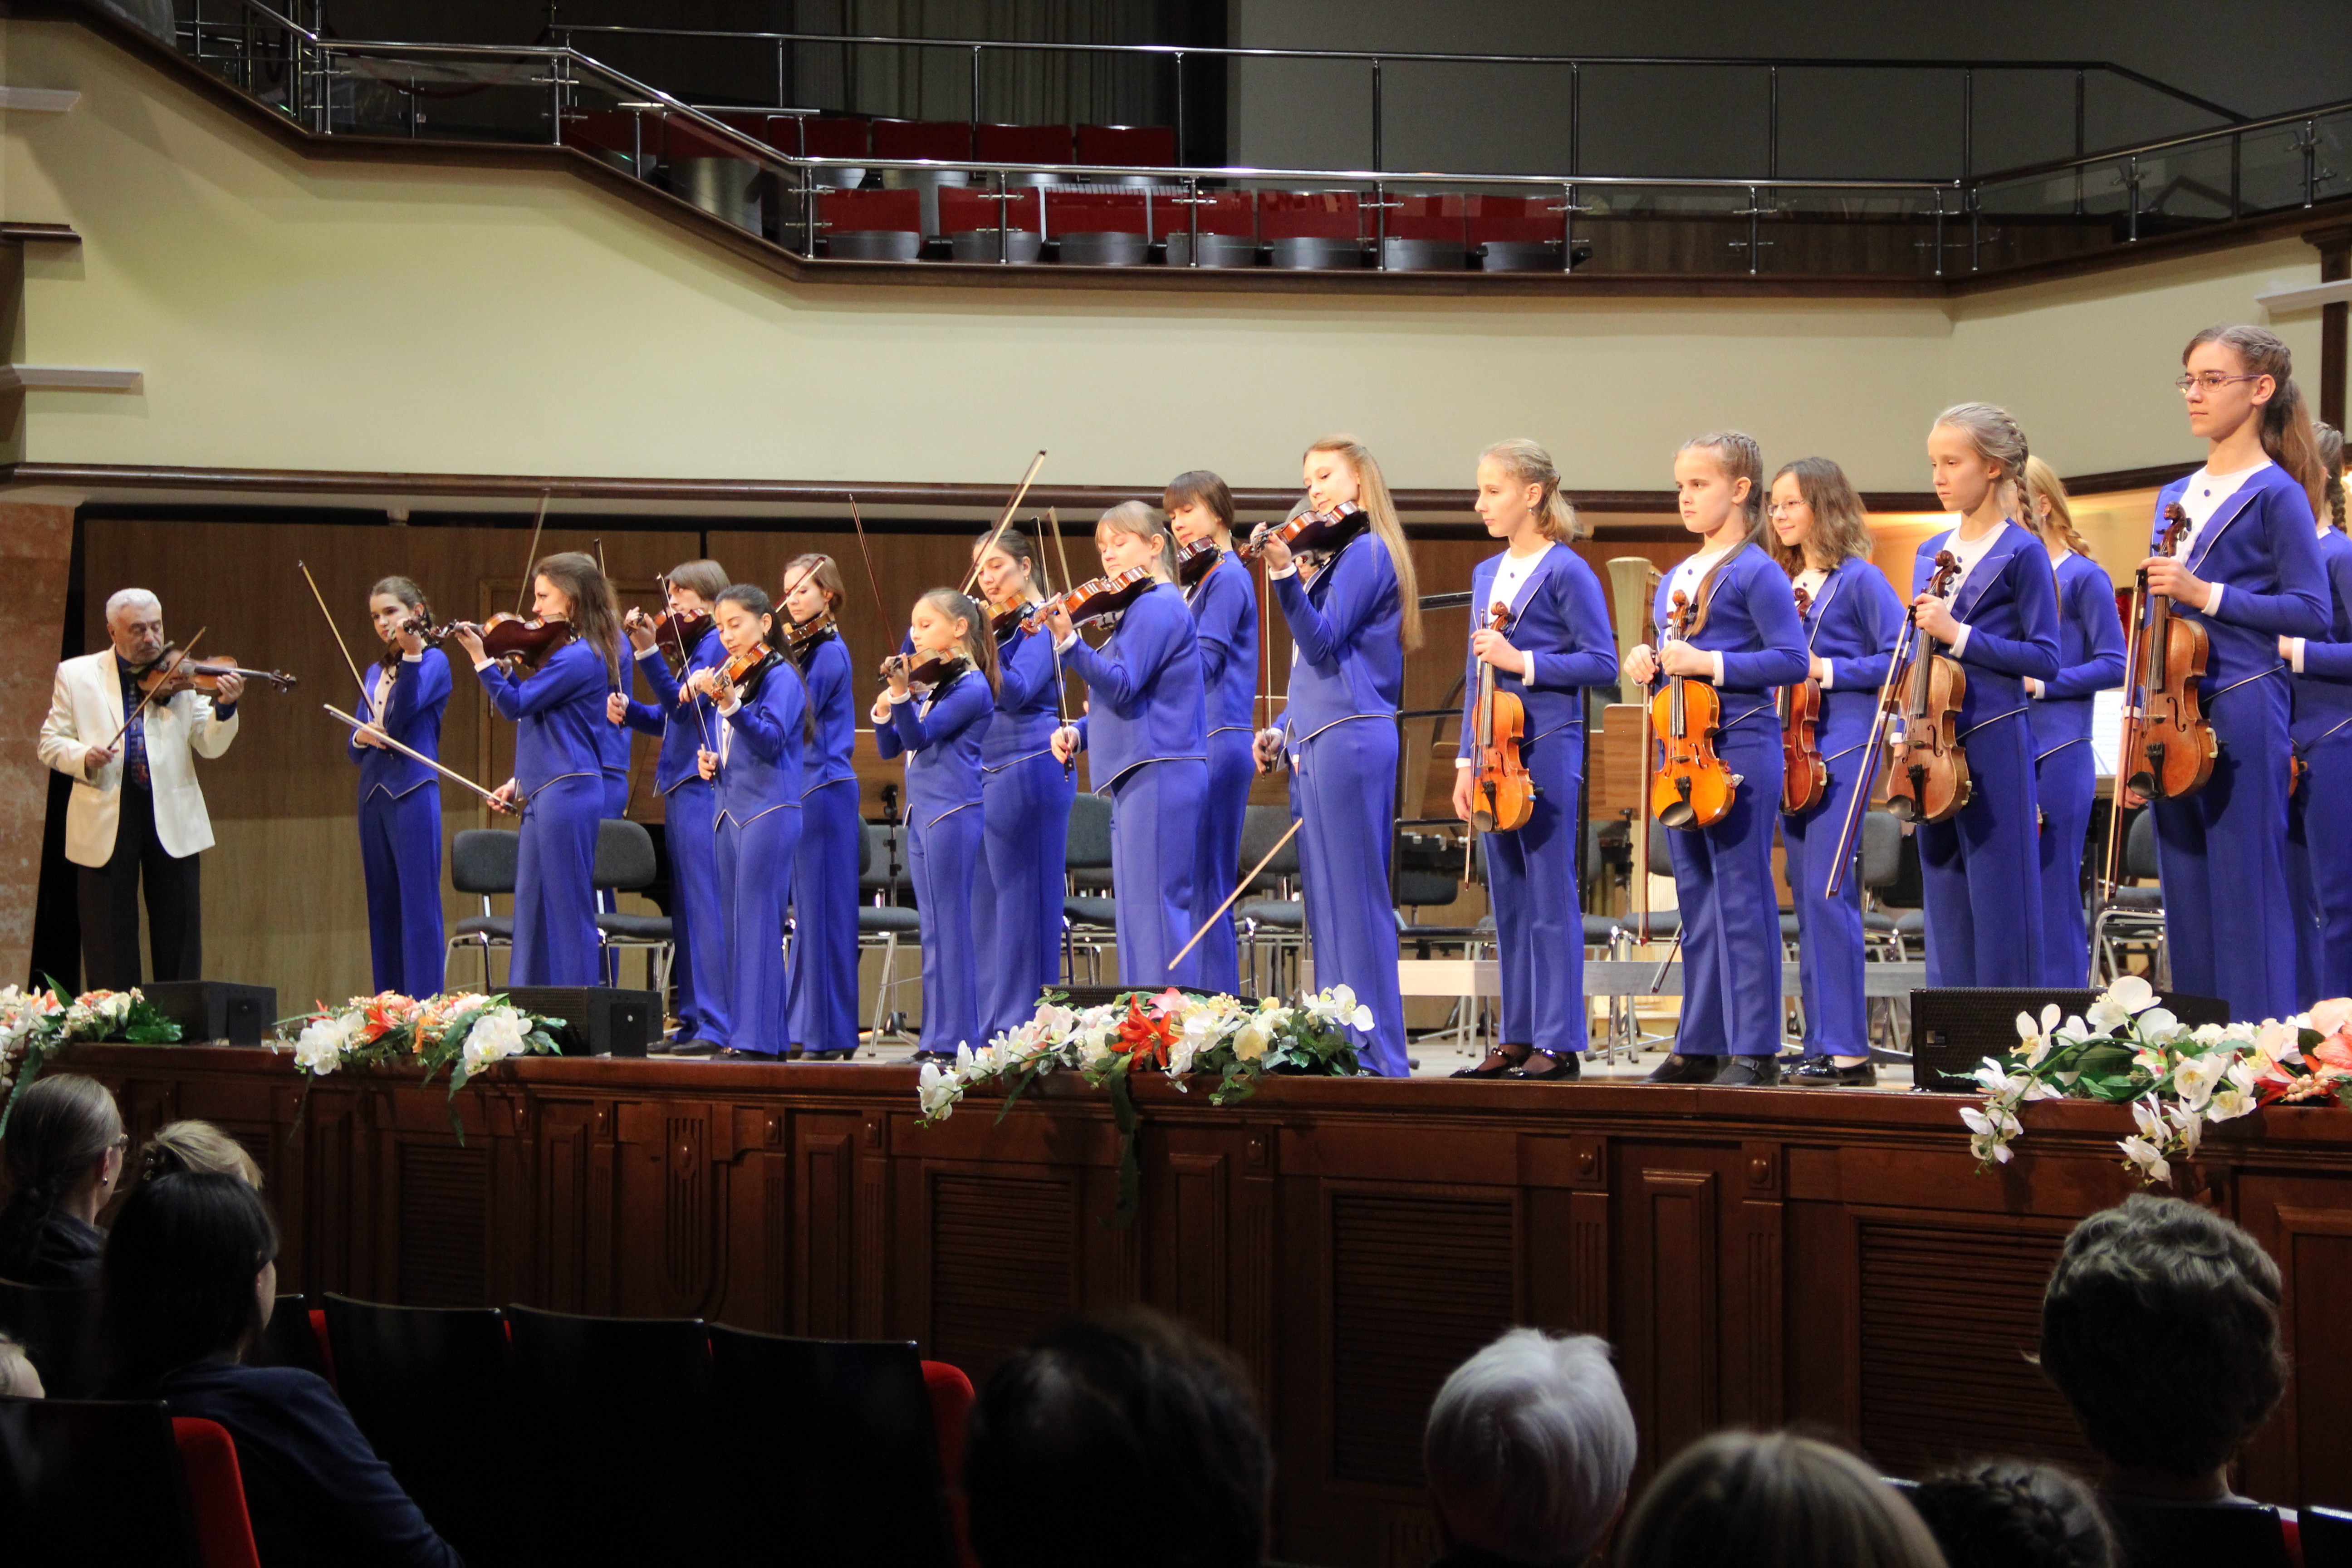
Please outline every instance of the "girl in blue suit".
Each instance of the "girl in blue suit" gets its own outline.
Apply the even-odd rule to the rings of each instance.
[[[436,757],[452,679],[447,656],[405,628],[413,619],[430,624],[432,617],[421,589],[407,577],[387,576],[372,588],[368,605],[375,630],[387,647],[383,659],[368,681],[360,712],[373,721],[350,736],[349,753],[360,768],[359,822],[375,988],[422,998],[443,989],[446,952],[440,887],[443,839],[438,778],[425,766],[382,743],[385,734],[427,757]]]
[[[872,708],[879,753],[884,760],[905,754],[908,823],[908,864],[921,921],[922,1026],[915,1059],[951,1058],[960,1045],[981,1046],[976,932],[973,929],[973,881],[983,847],[981,743],[995,707],[998,677],[994,644],[983,609],[954,589],[940,586],[918,599],[909,620],[912,654],[895,656],[884,664],[889,685]],[[957,658],[961,663],[924,695],[908,684],[909,668],[936,658]]]
[[[787,1041],[783,935],[790,879],[783,870],[793,861],[801,829],[802,755],[808,712],[807,697],[796,666],[780,650],[773,609],[763,589],[739,583],[721,591],[713,615],[728,656],[763,656],[739,681],[730,682],[721,668],[698,668],[688,679],[695,693],[712,701],[719,719],[715,748],[698,752],[698,770],[715,785],[716,849],[728,954],[730,1037],[720,1057],[780,1060]]]
[[[980,929],[981,1033],[989,1039],[1033,1018],[1043,993],[1059,983],[1068,822],[1076,790],[1072,772],[1052,755],[1051,737],[1060,723],[1061,670],[1050,640],[1023,634],[1016,624],[997,640],[1000,677],[997,707],[982,743],[984,854],[977,871],[976,916]],[[1040,599],[1035,542],[1010,527],[974,542],[977,584],[988,606],[1000,610],[1034,605]]]
[[[2332,633],[2328,592],[2315,531],[2324,483],[2312,429],[2284,342],[2262,328],[2233,326],[2200,331],[2184,353],[2183,391],[2191,431],[2210,443],[2206,466],[2159,492],[2150,541],[2161,536],[2168,505],[2180,504],[2192,524],[2178,559],[2152,555],[2143,565],[2151,593],[2168,595],[2178,614],[2205,626],[2210,644],[2200,702],[2220,746],[2211,778],[2194,795],[2154,803],[2172,985],[2180,992],[2225,997],[2236,1019],[2285,1018],[2296,1011],[2296,935],[2286,869],[2286,802],[2290,749],[2289,692],[2279,637],[2325,638]]]
[[[1201,821],[1193,885],[1195,929],[1216,914],[1215,922],[1200,943],[1199,984],[1214,992],[1232,994],[1239,989],[1238,949],[1232,912],[1226,906],[1238,877],[1242,835],[1255,773],[1253,706],[1259,672],[1259,605],[1246,564],[1233,552],[1234,506],[1226,481],[1208,470],[1192,470],[1169,482],[1161,501],[1176,541],[1187,549],[1213,542],[1219,554],[1208,575],[1183,590],[1197,627],[1206,710],[1207,795]]]
[[[2029,448],[2021,429],[2004,410],[1981,403],[1955,405],[1939,416],[1927,439],[1934,487],[1945,508],[1962,516],[1958,527],[1925,541],[1915,561],[1913,609],[1921,635],[1935,638],[1963,668],[1967,685],[1957,726],[1972,784],[1968,804],[1948,821],[1918,826],[1929,986],[2029,986],[2039,983],[2044,962],[2040,836],[2034,772],[2034,737],[2028,721],[2024,679],[2054,680],[2060,669],[2057,590],[2049,557],[2033,532],[2012,520],[2031,515],[2022,480]],[[1949,550],[1962,563],[1948,600],[1927,592],[1938,552]],[[1889,773],[1906,765],[1899,740],[1889,747]]]
[[[2290,874],[2299,945],[2299,1005],[2352,994],[2352,538],[2347,537],[2347,497],[2342,470],[2343,436],[2329,426],[2316,426],[2326,514],[2318,526],[2319,554],[2329,582],[2333,623],[2326,639],[2280,638],[2280,651],[2294,671],[2292,734],[2294,752],[2306,768],[2290,800]]]
[[[671,668],[667,634],[657,636],[650,618],[633,609],[623,623],[634,648],[633,665],[654,696],[653,702],[636,702],[619,690],[607,698],[607,719],[619,719],[633,731],[660,737],[655,784],[664,797],[664,842],[669,867],[677,1026],[672,1048],[682,1054],[700,1054],[726,1047],[729,1037],[726,952],[715,850],[715,791],[698,771],[697,753],[716,740],[716,722],[709,701],[686,686],[694,670],[724,663],[725,648],[714,626],[704,630],[687,649],[684,668]],[[676,565],[665,582],[673,626],[709,616],[719,595],[730,584],[722,567],[710,560],[696,560]]]
[[[1401,702],[1404,656],[1422,643],[1417,583],[1410,551],[1380,468],[1370,453],[1352,437],[1332,435],[1310,447],[1301,465],[1309,505],[1320,514],[1351,504],[1360,508],[1369,530],[1350,537],[1305,581],[1286,546],[1268,537],[1262,550],[1294,647],[1281,742],[1297,779],[1294,796],[1307,921],[1318,988],[1345,984],[1373,1015],[1374,1025],[1359,1055],[1366,1070],[1389,1077],[1410,1072],[1398,971],[1399,938],[1390,883],[1398,763],[1396,716]]]
[[[1780,816],[1785,868],[1800,932],[1799,972],[1804,1018],[1803,1058],[1791,1075],[1792,1082],[1815,1086],[1868,1085],[1876,1081],[1869,1057],[1861,882],[1850,865],[1836,898],[1826,891],[1857,787],[1870,761],[1866,750],[1892,647],[1905,616],[1902,603],[1871,557],[1871,540],[1863,505],[1838,464],[1825,458],[1808,458],[1784,467],[1774,477],[1769,492],[1770,552],[1808,602],[1800,615],[1807,642],[1809,678],[1822,688],[1816,740],[1828,778],[1820,800],[1805,811]]]
[[[2042,815],[2039,839],[2043,936],[2040,984],[2077,989],[2088,984],[2089,959],[2082,872],[2095,791],[2095,763],[2089,742],[2094,694],[2123,684],[2126,647],[2111,579],[2094,561],[2072,521],[2068,498],[2054,470],[2038,457],[2025,464],[2026,486],[2042,542],[2052,559],[2059,599],[2060,673],[2050,682],[2028,678],[2029,721],[2034,742],[2036,795]]]
[[[801,791],[801,835],[792,870],[793,938],[787,971],[788,1056],[800,1059],[834,1060],[849,1058],[857,1047],[858,932],[856,907],[864,825],[858,814],[858,789],[852,762],[856,733],[852,664],[837,625],[800,632],[839,607],[845,591],[839,567],[829,555],[811,554],[796,558],[784,569],[783,597],[815,731],[804,751]]]
[[[1508,1077],[1533,1081],[1576,1078],[1588,1040],[1576,837],[1580,831],[1585,688],[1614,681],[1617,657],[1599,578],[1570,545],[1579,530],[1549,453],[1532,440],[1513,438],[1488,447],[1478,462],[1476,509],[1490,535],[1506,542],[1507,552],[1474,568],[1462,736],[1453,801],[1457,816],[1472,823],[1478,753],[1475,710],[1481,665],[1492,666],[1496,690],[1515,695],[1525,708],[1520,757],[1538,790],[1528,819],[1517,828],[1484,834],[1501,974],[1501,1029],[1497,1046],[1479,1065],[1454,1073],[1459,1078]],[[1509,612],[1505,630],[1491,625],[1497,605]]]
[[[1718,689],[1722,726],[1714,747],[1738,783],[1729,811],[1712,826],[1668,834],[1680,912],[1684,992],[1676,1044],[1649,1081],[1748,1086],[1777,1083],[1782,1015],[1778,900],[1770,869],[1771,828],[1780,795],[1783,764],[1773,689],[1807,678],[1805,640],[1786,578],[1760,546],[1762,464],[1756,442],[1735,431],[1695,437],[1677,453],[1674,468],[1682,522],[1705,546],[1662,580],[1652,614],[1663,646],[1637,645],[1624,658],[1626,678],[1645,688],[1662,675],[1697,678]],[[1665,638],[1677,590],[1693,608],[1689,632],[1682,640]]]
[[[610,585],[592,557],[571,551],[545,558],[533,570],[533,612],[543,620],[570,622],[574,636],[526,677],[510,676],[484,655],[478,628],[462,625],[454,630],[496,712],[518,723],[515,775],[494,794],[504,803],[522,799],[510,980],[512,984],[589,986],[600,982],[593,885],[594,852],[604,801],[601,738],[607,729],[607,696],[617,677],[618,616]]]
[[[1106,574],[1144,567],[1157,581],[1127,606],[1113,635],[1099,650],[1086,645],[1058,605],[1045,614],[1045,624],[1065,664],[1088,688],[1089,715],[1053,734],[1054,754],[1066,761],[1081,748],[1091,752],[1094,788],[1111,801],[1114,881],[1120,982],[1128,986],[1199,985],[1200,946],[1176,960],[1196,929],[1193,879],[1207,784],[1202,663],[1193,620],[1175,581],[1174,541],[1162,521],[1143,501],[1127,501],[1103,514],[1095,534]]]

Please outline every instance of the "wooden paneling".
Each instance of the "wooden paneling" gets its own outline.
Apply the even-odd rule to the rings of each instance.
[[[39,886],[50,773],[37,754],[36,739],[50,702],[54,668],[66,627],[62,624],[73,530],[69,508],[13,503],[0,505],[0,731],[12,740],[0,763],[0,984],[38,983],[28,972]],[[21,252],[13,249],[5,261],[21,265]],[[23,393],[13,395],[20,423]]]

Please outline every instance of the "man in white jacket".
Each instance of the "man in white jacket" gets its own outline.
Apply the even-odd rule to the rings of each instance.
[[[215,759],[225,752],[236,732],[236,705],[243,688],[241,677],[223,675],[216,697],[192,690],[152,702],[125,728],[124,718],[141,707],[140,675],[161,660],[166,646],[159,601],[145,589],[126,588],[111,595],[105,608],[110,647],[59,663],[38,749],[44,764],[75,780],[67,817],[67,858],[79,868],[79,908],[87,987],[124,990],[142,984],[137,913],[143,876],[154,979],[166,981],[201,978],[200,853],[215,842],[190,752]]]

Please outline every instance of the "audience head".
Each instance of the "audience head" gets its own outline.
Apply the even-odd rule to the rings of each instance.
[[[1553,1337],[1525,1327],[1508,1331],[1451,1373],[1433,1403],[1423,1437],[1423,1461],[1441,1531],[1449,1540],[1518,1563],[1581,1563],[1598,1548],[1622,1508],[1637,1447],[1633,1421],[1603,1341],[1594,1336]]]
[[[214,1124],[196,1120],[184,1120],[166,1124],[150,1139],[140,1152],[135,1181],[142,1184],[166,1174],[221,1174],[236,1176],[258,1192],[264,1184],[260,1170],[245,1148]]]
[[[972,1547],[986,1568],[1087,1568],[1112,1560],[1135,1568],[1258,1568],[1265,1543],[1271,1459],[1245,1376],[1226,1352],[1167,1318],[1139,1310],[1066,1323],[1006,1358],[989,1377],[971,1415],[965,1476]],[[1084,1474],[1084,1484],[1062,1485],[1056,1480]]]
[[[45,1391],[38,1374],[20,1343],[5,1333],[0,1333],[0,1396],[32,1398],[45,1397]]]
[[[2170,1490],[2176,1485],[2218,1496],[2226,1490],[2224,1468],[2267,1419],[2284,1392],[2288,1368],[2280,1342],[2281,1272],[2248,1234],[2223,1217],[2180,1199],[2138,1194],[2084,1220],[2072,1233],[2044,1291],[2040,1347],[2041,1365],[2071,1407],[2089,1443],[2107,1463]]]
[[[239,1176],[173,1173],[144,1182],[125,1201],[109,1237],[100,1272],[100,1340],[118,1396],[145,1396],[169,1373],[197,1362],[242,1358],[265,1330],[275,1295],[278,1234],[257,1192]]]
[[[10,1196],[0,1215],[0,1276],[23,1279],[44,1225],[61,1206],[88,1219],[101,1206],[121,1172],[123,1127],[112,1095],[97,1080],[82,1075],[52,1073],[16,1093],[0,1150],[9,1181]]]
[[[1793,1435],[1723,1432],[1685,1448],[1653,1482],[1628,1521],[1613,1558],[1616,1568],[1943,1568],[1943,1560],[1925,1524],[1900,1494],[1856,1458],[1829,1444]]]
[[[1942,1549],[1948,1568],[2112,1568],[2117,1554],[2108,1525],[2091,1490],[2060,1469],[2010,1458],[1944,1472],[1921,1482],[1909,1500]]]

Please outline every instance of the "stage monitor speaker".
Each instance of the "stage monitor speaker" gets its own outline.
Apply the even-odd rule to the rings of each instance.
[[[602,987],[549,986],[513,986],[505,993],[518,1008],[562,1020],[566,1026],[556,1037],[563,1054],[643,1058],[664,1016],[660,993]]]
[[[1149,998],[1167,987],[1112,985],[1073,985],[1057,986],[1054,989],[1063,997],[1063,1005],[1076,1010],[1084,1010],[1109,1005],[1120,996],[1140,992]],[[1196,998],[1204,997],[1214,994],[1203,990],[1177,987],[1180,992]],[[1259,1005],[1260,998],[1254,996],[1242,996],[1235,998],[1246,1006],[1254,1008]]]
[[[222,981],[152,982],[141,987],[143,995],[157,1010],[181,1026],[183,1044],[202,1044],[224,1041],[236,1047],[258,1047],[278,1017],[276,988]]]
[[[2102,992],[2088,988],[1988,987],[1948,987],[1916,990],[1911,994],[1911,1037],[1915,1087],[1933,1092],[1978,1092],[1979,1087],[1970,1077],[1986,1058],[2012,1053],[2020,1042],[2015,1019],[2021,1012],[2039,1018],[2044,1006],[2055,1003],[2065,1016],[2082,1016]],[[2194,1026],[2231,1022],[2228,1004],[2221,999],[2184,994],[2159,996],[2159,1003],[2182,1023]]]

